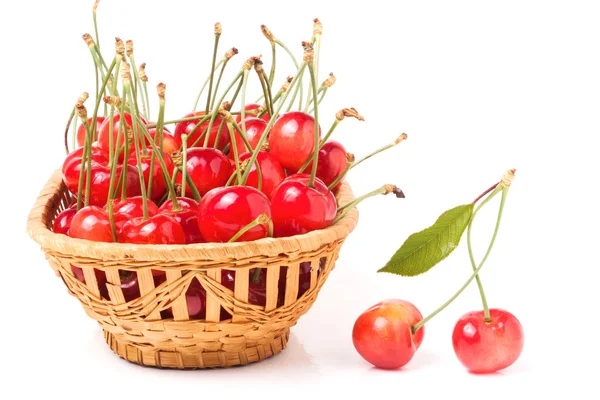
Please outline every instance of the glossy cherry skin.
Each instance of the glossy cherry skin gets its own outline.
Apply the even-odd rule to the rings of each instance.
[[[79,127],[78,127],[76,139],[77,143],[77,147],[81,147],[84,145],[87,134],[85,126],[81,123]],[[96,123],[96,132],[99,132],[99,130],[105,118],[101,116],[97,116]],[[88,118],[88,125],[91,130],[93,119],[93,118]]]
[[[264,306],[266,305],[266,290],[267,278],[266,269],[262,268],[260,272],[258,282],[253,280],[256,269],[250,269],[249,274],[248,303],[253,305]],[[226,270],[222,270],[221,284],[229,289],[233,291],[235,286],[235,271]],[[278,292],[277,307],[281,307],[284,301],[285,287],[285,270],[281,268],[278,280],[278,285],[279,289]]]
[[[150,198],[156,202],[158,202],[163,196],[166,190],[166,186],[161,165],[157,156],[154,159],[153,171],[151,171],[152,156],[154,153],[152,147],[147,149],[147,155],[140,154],[141,156],[140,161],[142,168],[145,184],[147,188],[149,181],[152,177],[152,188]],[[174,165],[170,155],[165,151],[163,150],[162,158],[163,158],[166,168],[171,177],[175,166]],[[128,160],[128,164],[136,168],[138,167],[136,154],[131,154]]]
[[[77,211],[76,204],[73,205],[59,213],[55,218],[53,222],[53,232],[59,234],[69,235],[69,231],[72,220]]]
[[[222,116],[217,116],[211,128],[210,135],[208,143],[208,147],[215,148],[215,147],[222,151],[230,141],[229,135],[229,131],[226,125],[223,126],[217,147],[215,144],[222,119]],[[190,134],[205,114],[204,112],[194,112],[186,115],[184,118],[198,116],[199,120],[191,120],[177,123],[173,135],[179,146],[181,146],[181,134]],[[210,119],[202,124],[191,136],[188,136],[188,147],[191,147],[208,127],[210,123]],[[194,147],[200,147],[204,145],[205,136],[197,143]]]
[[[113,117],[113,147],[112,152],[115,148],[119,149],[124,145],[126,138],[131,141],[128,146],[128,151],[129,155],[135,152],[135,143],[132,141],[133,137],[133,121],[132,116],[125,111],[124,116],[127,134],[121,130],[121,140],[117,142],[120,125],[120,114],[116,113]],[[98,134],[98,140],[99,146],[107,152],[110,150],[110,117],[106,117],[99,129]],[[145,146],[146,142],[143,136],[143,131],[138,129],[136,133],[140,138],[140,145]],[[125,159],[125,155],[121,153],[118,159],[121,161]],[[146,124],[146,121],[140,116],[142,123]]]
[[[91,205],[95,205],[104,206],[107,201],[110,184],[110,179],[111,171],[108,165],[108,154],[97,146],[92,146],[91,177],[90,192],[89,201]],[[62,167],[63,180],[71,193],[77,195],[78,190],[82,156],[84,148],[78,148],[67,156]],[[140,194],[139,176],[136,168],[132,166],[127,166],[126,173],[127,196],[135,196]],[[82,197],[85,197],[87,173],[87,160],[84,169],[84,175],[82,193]],[[120,176],[123,166],[119,164],[116,168],[116,177]],[[115,186],[115,193],[119,193],[121,186],[120,180]]]
[[[253,151],[256,147],[267,125],[267,124],[263,119],[253,118],[246,118],[246,136],[250,145]],[[239,132],[235,131],[234,137],[236,144],[236,148],[239,156],[249,151],[246,146]],[[229,157],[234,160],[233,144],[232,140],[231,145],[229,153]],[[240,124],[240,130],[242,127]]]
[[[316,176],[323,181],[323,182],[328,188],[336,178],[344,172],[347,163],[346,158],[346,150],[339,142],[333,141],[328,141],[320,148]],[[303,172],[310,173],[312,170],[312,161]],[[337,190],[341,185],[341,180],[333,189],[333,191]]]
[[[120,281],[121,285],[120,285],[126,302],[132,301],[140,297],[140,290],[138,276],[136,272],[123,270],[119,270]]]
[[[260,190],[270,199],[273,192],[281,183],[285,178],[285,172],[279,163],[270,153],[261,151],[258,154],[256,159],[258,162],[262,176],[262,185]],[[251,168],[245,185],[258,188],[258,174],[256,170],[256,163],[249,167]],[[240,162],[250,159],[252,155],[251,153],[243,153],[240,158]]]
[[[274,191],[271,198],[271,206],[273,214],[274,237],[284,237],[307,233],[316,230],[327,228],[333,223],[337,210],[337,205],[335,197],[319,179],[315,179],[315,188],[307,187],[310,177],[305,174],[295,174],[285,179]]]
[[[297,172],[300,168],[314,151],[315,146],[314,137],[314,118],[309,114],[297,111],[292,111],[282,115],[277,119],[269,133],[269,144],[271,153],[280,163],[283,167]]]
[[[225,185],[234,171],[230,161],[225,154],[218,150],[210,148],[190,148],[187,153],[187,172],[190,178],[194,183],[200,194],[202,196],[212,189]],[[187,187],[186,192],[186,197],[192,197],[192,191]],[[176,183],[181,183],[182,175],[180,172],[176,179]]]
[[[410,361],[422,342],[424,332],[422,327],[413,335],[410,327],[422,320],[422,315],[412,303],[402,300],[393,299],[384,301],[373,306],[361,314],[356,321],[353,328],[352,337],[354,346],[358,352],[364,359],[377,367],[385,369],[394,369],[402,367]]]
[[[244,108],[246,110],[244,111],[249,111],[259,109],[260,105],[256,103],[252,103],[250,104],[246,104]],[[270,121],[270,117],[268,113],[266,113],[260,118],[263,120],[267,123]],[[248,114],[244,116],[247,120],[251,118],[257,118],[257,114]],[[235,119],[238,124],[242,123],[241,122],[241,114],[238,114]]]
[[[125,223],[134,218],[143,217],[143,200],[141,196],[128,197],[125,201],[115,201],[113,208],[113,218],[117,235],[120,231]],[[155,216],[158,212],[158,208],[152,200],[148,199],[147,204],[148,212],[149,216]]]
[[[271,218],[271,209],[268,198],[261,192],[254,188],[246,186],[231,186],[213,189],[204,196],[200,202],[199,215],[200,231],[207,242],[227,242],[243,228],[256,219],[259,215],[264,214]],[[252,241],[267,237],[269,228],[265,225],[259,225],[244,233],[237,241]]]
[[[514,363],[519,357],[522,351],[524,343],[524,336],[522,327],[518,319],[510,312],[500,309],[490,309],[491,322],[485,323],[483,311],[473,311],[462,316],[455,325],[452,337],[454,350],[459,360],[471,373],[491,373],[506,368]]]
[[[157,214],[145,220],[141,217],[134,218],[125,223],[119,233],[117,238],[119,243],[148,244],[185,244],[185,235],[182,227],[175,219],[168,215],[162,214]]]
[[[173,211],[172,200],[167,200],[159,209],[158,213],[169,215],[179,222],[184,231],[185,239],[185,244],[200,243],[205,242],[200,231],[198,217],[199,204],[194,199],[183,197],[178,197],[177,200],[181,210],[177,211]]]

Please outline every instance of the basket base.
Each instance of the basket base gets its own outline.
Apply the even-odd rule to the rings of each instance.
[[[190,353],[175,351],[156,350],[151,347],[145,348],[119,342],[116,336],[104,330],[105,340],[111,349],[120,357],[130,362],[145,366],[163,368],[186,369],[219,368],[243,365],[263,360],[279,353],[287,346],[290,332],[288,328],[282,335],[274,337],[269,343],[247,347],[243,352],[210,351],[195,353]]]

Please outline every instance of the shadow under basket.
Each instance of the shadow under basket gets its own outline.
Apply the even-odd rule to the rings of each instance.
[[[211,243],[187,245],[139,245],[93,242],[51,232],[53,220],[73,199],[62,182],[59,170],[54,173],[41,192],[28,218],[27,232],[42,248],[51,267],[63,280],[71,294],[79,299],[86,313],[101,325],[108,345],[117,355],[131,362],[147,366],[185,369],[227,367],[260,361],[278,353],[286,347],[291,328],[303,314],[307,312],[317,297],[319,291],[334,266],[343,242],[358,222],[358,211],[352,210],[339,222],[327,229],[287,238],[267,238],[252,242],[232,243]],[[189,318],[186,295],[190,285],[196,285],[205,296],[206,311],[201,320]],[[121,276],[136,272],[140,295],[128,299],[123,288]],[[262,301],[252,300],[256,297],[251,281],[254,268],[261,268],[264,280]],[[345,182],[337,194],[338,205],[354,199],[350,186]],[[235,278],[229,285],[221,282],[224,273],[234,274]]]

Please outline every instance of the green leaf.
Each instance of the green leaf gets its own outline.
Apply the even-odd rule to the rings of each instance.
[[[432,226],[422,231],[412,234],[396,252],[384,267],[377,272],[386,272],[406,276],[415,276],[426,272],[448,256],[458,246],[461,236],[469,224],[473,211],[473,204],[467,204],[450,209],[443,213]]]

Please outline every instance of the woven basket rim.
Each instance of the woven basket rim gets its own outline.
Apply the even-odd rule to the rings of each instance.
[[[346,238],[354,229],[358,221],[358,212],[355,207],[344,218],[334,225],[325,229],[285,238],[266,238],[250,242],[228,243],[205,243],[182,245],[141,245],[117,243],[104,243],[72,238],[62,234],[55,234],[48,227],[50,214],[61,198],[61,190],[65,189],[62,180],[62,171],[59,169],[54,172],[41,191],[28,217],[27,230],[30,237],[39,244],[44,252],[53,252],[62,254],[75,255],[104,260],[114,260],[131,259],[139,261],[148,261],[225,260],[275,256],[283,254],[294,254],[315,251],[333,242]],[[350,185],[344,181],[337,194],[338,203],[344,203],[355,198]]]

